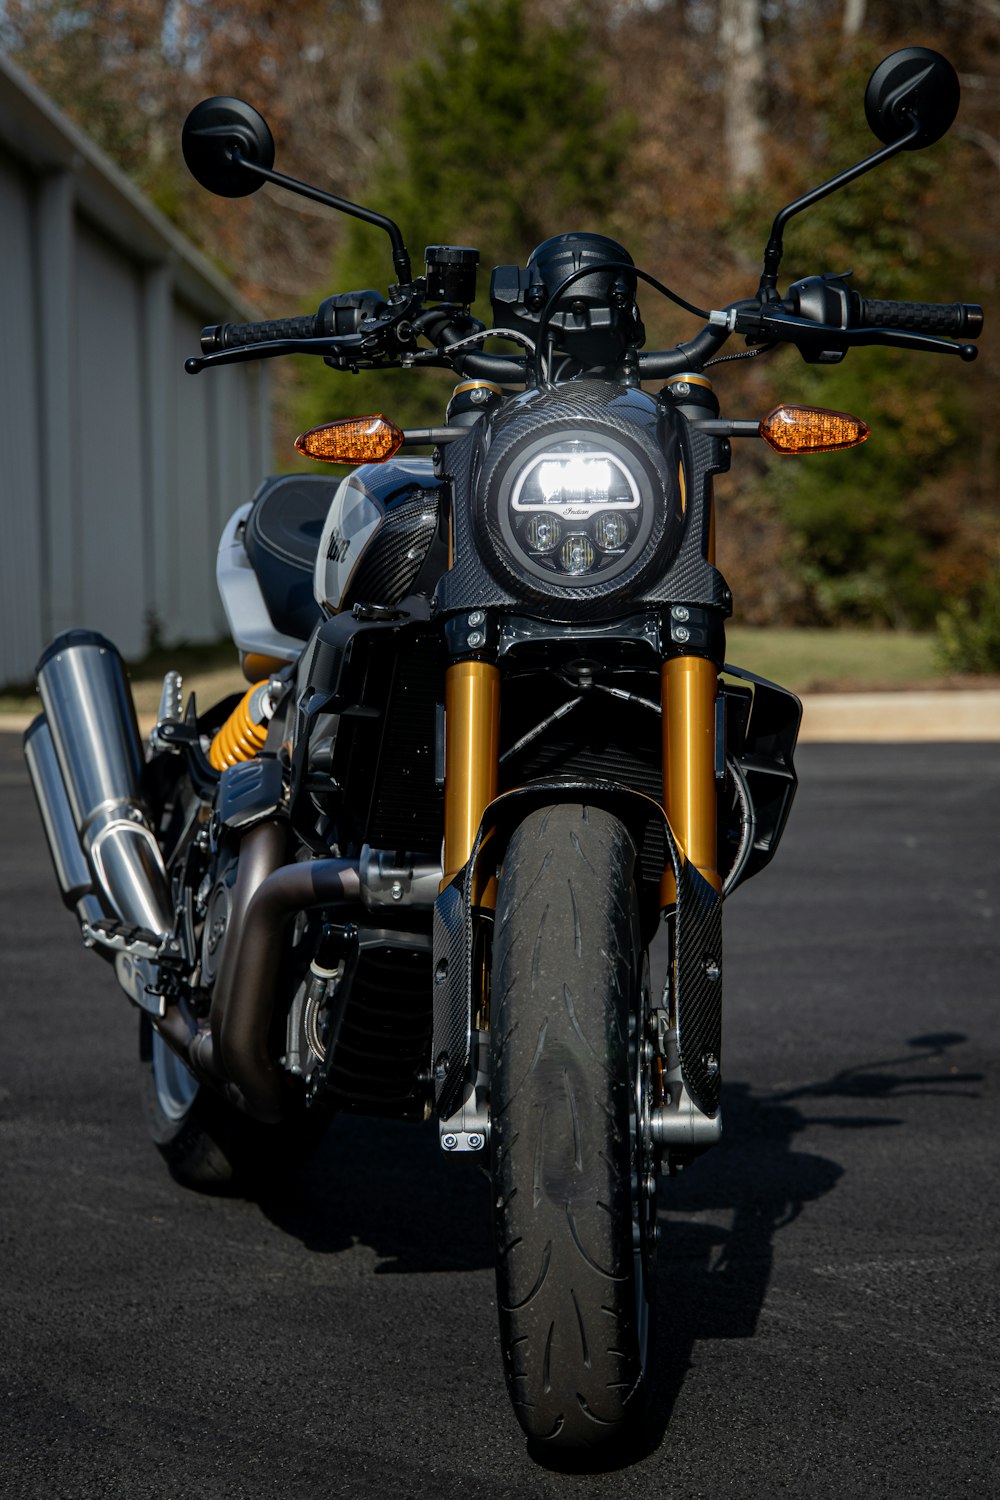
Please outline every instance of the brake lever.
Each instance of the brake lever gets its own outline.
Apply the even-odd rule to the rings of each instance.
[[[755,339],[773,339],[785,342],[832,345],[845,351],[855,346],[880,345],[934,353],[955,354],[965,362],[970,362],[978,357],[978,350],[974,344],[961,344],[939,337],[902,330],[875,328],[846,328],[814,322],[777,309],[776,304],[765,304],[754,310],[731,310],[728,316],[728,327]]]
[[[964,362],[973,362],[980,352],[975,344],[968,343],[960,344],[948,339],[901,330],[867,328],[851,332],[849,343],[853,345],[880,345],[918,350],[925,352],[955,354]]]

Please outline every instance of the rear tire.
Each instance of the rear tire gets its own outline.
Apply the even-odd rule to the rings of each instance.
[[[491,1147],[496,1229],[498,1309],[505,1374],[515,1412],[526,1435],[542,1448],[594,1448],[619,1440],[643,1406],[652,1353],[655,1235],[655,1201],[648,1133],[644,1132],[644,1043],[649,1010],[648,969],[641,943],[634,872],[636,850],[623,824],[600,808],[562,804],[532,814],[514,831],[498,884],[491,1007]]]
[[[318,1145],[330,1120],[320,1108],[307,1113],[303,1105],[296,1118],[272,1126],[248,1117],[196,1078],[155,1032],[148,1017],[140,1017],[140,1055],[142,1066],[142,1095],[145,1118],[151,1137],[176,1181],[193,1190],[218,1194],[242,1191],[256,1193],[272,1190],[307,1160]]]

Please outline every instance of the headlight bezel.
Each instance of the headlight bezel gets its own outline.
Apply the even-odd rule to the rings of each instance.
[[[552,601],[595,602],[617,598],[640,587],[679,540],[682,519],[676,440],[662,429],[648,409],[635,412],[641,421],[623,421],[607,411],[583,414],[579,410],[559,412],[557,400],[545,409],[521,413],[492,436],[476,482],[475,529],[485,544],[480,553],[496,577],[523,597]],[[590,572],[557,574],[550,562],[570,536],[560,503],[514,508],[512,501],[523,493],[527,478],[547,456],[564,460],[577,454],[589,458],[609,457],[631,485],[634,503],[582,501],[586,514],[577,530],[606,512],[629,516],[630,535],[619,556],[609,560],[610,549],[605,549],[599,566]],[[526,514],[558,516],[563,534],[543,558],[533,559],[518,536],[514,516]]]

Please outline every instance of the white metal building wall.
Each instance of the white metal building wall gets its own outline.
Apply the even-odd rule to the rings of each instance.
[[[56,631],[79,625],[101,630],[130,658],[144,652],[152,626],[166,642],[214,639],[226,627],[214,580],[215,548],[224,520],[251,495],[268,461],[268,421],[264,375],[257,365],[239,365],[190,377],[182,369],[204,323],[251,317],[232,289],[30,83],[0,56],[0,685],[29,680],[40,651]]]
[[[34,236],[28,183],[14,162],[0,153],[0,653],[0,681],[29,675],[42,634],[41,571],[43,548],[39,454],[38,369],[34,331]]]

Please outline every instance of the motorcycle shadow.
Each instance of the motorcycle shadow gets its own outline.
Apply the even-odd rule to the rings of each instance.
[[[649,1413],[643,1454],[654,1452],[665,1436],[697,1342],[712,1339],[754,1338],[771,1276],[775,1236],[794,1221],[808,1205],[834,1190],[845,1169],[835,1160],[792,1148],[796,1138],[814,1124],[845,1130],[877,1129],[906,1124],[904,1118],[848,1112],[830,1115],[799,1109],[798,1102],[883,1100],[932,1095],[974,1098],[982,1075],[942,1067],[949,1049],[966,1039],[961,1033],[945,1032],[909,1038],[904,1055],[844,1069],[828,1079],[757,1096],[746,1082],[727,1083],[722,1094],[726,1131],[720,1147],[667,1184],[661,1198],[667,1208],[660,1221],[655,1409]],[[729,1229],[717,1222],[725,1214],[733,1215]],[[919,1065],[933,1062],[930,1072]]]
[[[824,1080],[798,1085],[764,1096],[741,1081],[726,1083],[722,1096],[726,1130],[721,1146],[664,1185],[661,1196],[657,1342],[652,1386],[654,1402],[626,1447],[592,1455],[532,1454],[542,1467],[565,1472],[610,1472],[640,1464],[662,1445],[698,1341],[754,1338],[771,1277],[775,1237],[812,1203],[834,1190],[845,1170],[836,1160],[793,1148],[797,1138],[812,1125],[863,1131],[906,1124],[902,1116],[863,1113],[849,1107],[849,1101],[902,1099],[917,1095],[975,1096],[982,1075],[942,1067],[949,1048],[965,1040],[958,1032],[910,1038],[907,1054],[846,1069]],[[259,1208],[271,1222],[318,1254],[336,1254],[364,1244],[378,1257],[372,1274],[487,1271],[494,1265],[488,1181],[482,1168],[468,1160],[442,1157],[434,1124],[421,1128],[392,1122],[339,1116],[312,1161],[282,1191],[258,1199]],[[843,1113],[826,1114],[807,1107],[827,1099],[844,1103]]]
[[[900,1098],[945,1089],[953,1095],[982,1076],[941,1070],[942,1058],[964,1035],[948,1032],[911,1038],[904,1056],[855,1066],[824,1080],[796,1086],[771,1095],[756,1095],[748,1083],[727,1082],[722,1100],[726,1127],[721,1146],[665,1185],[661,1194],[660,1302],[662,1327],[659,1331],[661,1375],[679,1367],[679,1357],[696,1339],[752,1337],[770,1278],[773,1236],[796,1218],[806,1205],[832,1191],[844,1169],[832,1160],[792,1149],[792,1142],[813,1123],[863,1130],[904,1123],[887,1115],[823,1117],[796,1107],[799,1101]],[[362,1243],[379,1257],[374,1274],[487,1270],[495,1263],[485,1164],[441,1154],[435,1123],[420,1126],[339,1114],[313,1158],[288,1183],[257,1198],[260,1209],[271,1222],[318,1254],[336,1254]],[[728,1231],[693,1216],[732,1213]],[[932,1072],[914,1072],[914,1065],[934,1061]]]
[[[337,1254],[360,1244],[370,1248],[378,1258],[373,1274],[482,1271],[493,1267],[494,1255],[488,1181],[483,1168],[466,1158],[443,1157],[436,1122],[421,1126],[392,1121],[336,1115],[318,1151],[288,1184],[257,1199],[261,1210],[271,1222],[318,1254]]]

